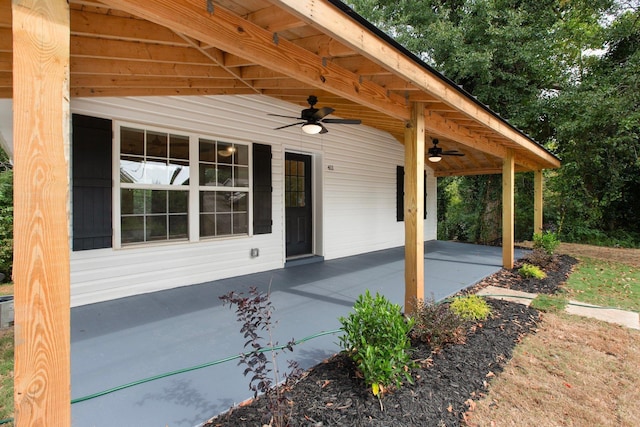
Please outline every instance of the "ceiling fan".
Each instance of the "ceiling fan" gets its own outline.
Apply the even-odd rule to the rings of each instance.
[[[462,156],[466,155],[456,150],[442,150],[442,148],[438,147],[439,139],[432,139],[433,147],[429,148],[428,152],[429,154],[429,161],[434,162],[439,162],[442,158],[442,156]]]
[[[282,117],[299,120],[302,121],[274,128],[277,130],[299,125],[302,125],[302,130],[308,134],[323,134],[329,132],[323,124],[327,123],[336,124],[361,124],[361,120],[357,119],[340,119],[324,118],[335,111],[332,107],[323,107],[318,109],[314,107],[317,102],[317,97],[313,95],[310,95],[307,100],[311,108],[301,110],[300,117],[289,116],[274,114],[267,114],[271,116]]]

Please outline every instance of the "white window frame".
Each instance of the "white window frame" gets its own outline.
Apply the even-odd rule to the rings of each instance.
[[[213,136],[212,135],[195,133],[173,128],[168,128],[140,123],[113,120],[113,129],[112,173],[113,179],[112,204],[113,244],[113,249],[122,249],[191,243],[203,241],[235,239],[253,236],[253,155],[251,142]],[[189,138],[189,185],[130,184],[120,182],[121,140],[121,127],[125,127],[147,131],[179,135]],[[173,190],[188,191],[188,239],[162,240],[122,244],[121,209],[121,191],[125,188],[132,188],[150,190]],[[248,187],[216,187],[199,185],[199,139],[205,139],[247,146],[248,154]],[[247,192],[247,214],[248,226],[246,234],[233,234],[229,235],[200,237],[200,212],[199,199],[201,190],[240,191]]]

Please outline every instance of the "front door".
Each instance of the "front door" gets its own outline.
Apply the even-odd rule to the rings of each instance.
[[[286,227],[286,258],[312,254],[312,213],[311,156],[293,153],[286,153],[285,158],[285,205]]]

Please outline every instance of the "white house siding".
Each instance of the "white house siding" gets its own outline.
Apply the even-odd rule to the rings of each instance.
[[[284,267],[285,260],[283,186],[283,161],[285,150],[313,154],[316,168],[316,234],[314,246],[316,253],[330,259],[404,245],[404,223],[396,221],[396,166],[404,164],[403,146],[388,134],[365,126],[327,124],[329,134],[308,136],[297,127],[277,131],[272,128],[289,123],[288,119],[268,116],[266,112],[298,116],[301,107],[270,98],[257,96],[102,98],[75,99],[70,103],[74,113],[201,134],[224,140],[253,142],[272,145],[273,197],[273,228],[271,234],[200,241],[195,243],[171,243],[72,252],[71,257],[72,306],[74,306]],[[436,180],[428,169],[428,217],[425,223],[425,240],[434,239],[436,235]],[[250,248],[260,248],[260,257],[250,258]],[[320,98],[319,106],[325,106]]]

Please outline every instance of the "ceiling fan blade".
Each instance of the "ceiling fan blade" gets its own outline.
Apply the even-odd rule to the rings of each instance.
[[[267,115],[271,116],[287,118],[300,120],[304,120],[303,118],[299,117],[289,116],[276,114],[268,113]]]
[[[328,129],[321,124],[323,123],[316,123],[322,128],[320,132],[319,133],[319,134],[323,134],[328,133]]]
[[[442,152],[441,155],[450,156],[465,156],[465,154],[458,152]]]
[[[319,120],[330,114],[335,111],[333,108],[327,107],[322,107],[312,115],[312,119]]]
[[[274,128],[274,130],[278,130],[290,127],[299,125],[307,123],[304,121],[302,122],[298,122],[287,125],[282,126],[280,127]]]
[[[457,150],[444,150],[441,152],[450,154],[455,153],[461,153]]]
[[[359,119],[333,119],[329,118],[327,119],[323,119],[322,122],[324,123],[345,124],[361,124],[361,120]]]

